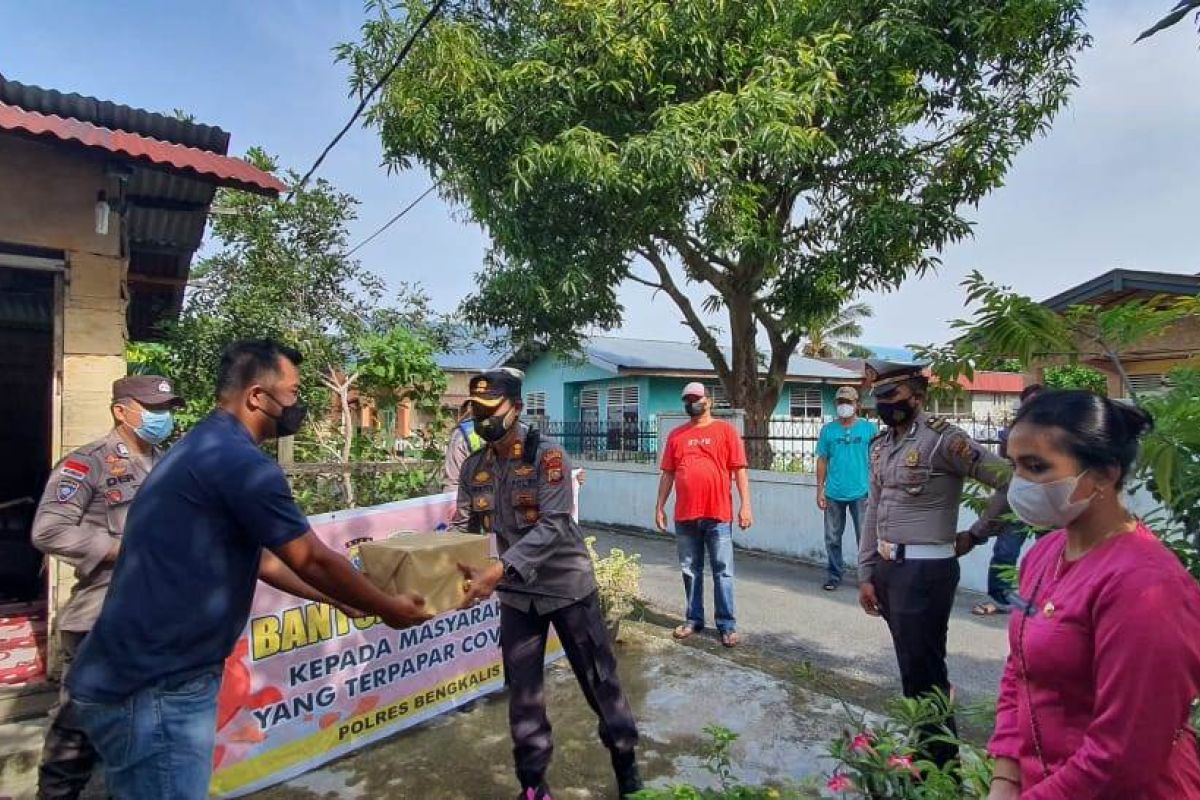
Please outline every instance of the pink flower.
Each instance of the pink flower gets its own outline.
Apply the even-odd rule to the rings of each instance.
[[[919,771],[913,764],[913,760],[911,756],[896,756],[894,755],[888,758],[887,763],[889,767],[909,770],[915,775],[919,775]]]
[[[843,774],[836,774],[829,779],[827,783],[827,789],[836,793],[844,793],[854,789],[854,785],[850,778]]]
[[[849,749],[851,753],[865,752],[869,752],[871,749],[872,738],[869,732],[864,731],[854,737],[850,744]]]

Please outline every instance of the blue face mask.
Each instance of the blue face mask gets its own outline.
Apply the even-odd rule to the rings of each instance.
[[[142,409],[142,424],[134,430],[136,435],[144,441],[152,445],[159,445],[168,438],[173,431],[174,425],[173,415],[169,411],[155,412]]]

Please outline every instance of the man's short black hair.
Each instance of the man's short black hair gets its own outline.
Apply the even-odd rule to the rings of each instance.
[[[1019,396],[1019,401],[1024,402],[1034,395],[1044,390],[1045,386],[1035,383],[1027,386],[1022,390]]]
[[[295,349],[269,339],[239,340],[227,346],[222,355],[217,376],[216,393],[218,400],[239,392],[260,381],[266,375],[279,377],[279,358],[285,358],[297,367],[302,363],[302,355]]]

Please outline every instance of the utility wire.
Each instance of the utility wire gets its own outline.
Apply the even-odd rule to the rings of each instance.
[[[445,178],[443,177],[433,182],[428,188],[375,231],[348,251],[346,255],[349,256],[379,236],[401,219],[441,185]],[[652,2],[647,4],[641,11],[631,17],[605,40],[604,44],[609,44],[619,35],[630,28],[658,4]],[[501,125],[496,128],[496,133],[503,131],[511,122],[525,114],[531,104],[522,107],[504,121]]]
[[[446,0],[437,0],[408,39],[395,60],[363,96],[350,118],[343,127],[323,150],[309,170],[304,175],[299,182],[288,194],[287,201],[291,200],[295,193],[303,187],[321,165],[327,156],[351,128],[361,115],[372,98],[386,83],[405,59],[419,37],[445,4]]]

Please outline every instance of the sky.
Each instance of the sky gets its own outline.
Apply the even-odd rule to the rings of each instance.
[[[1200,272],[1195,246],[1200,194],[1200,91],[1200,38],[1190,20],[1135,46],[1132,39],[1173,4],[1167,0],[1100,0],[1089,4],[1086,19],[1095,44],[1077,62],[1080,85],[1046,137],[1035,140],[1018,155],[1003,186],[966,214],[974,222],[974,237],[945,251],[940,273],[906,282],[897,292],[863,295],[875,315],[864,324],[863,342],[887,346],[941,342],[951,335],[950,321],[965,314],[960,280],[973,269],[1040,300],[1116,267],[1187,273]],[[209,0],[203,4],[153,0],[39,0],[0,0],[0,74],[15,80],[164,112],[179,108],[231,132],[233,154],[258,144],[302,172],[353,112],[345,65],[333,62],[332,47],[355,38],[365,15],[361,0]],[[400,282],[421,283],[440,310],[451,311],[473,287],[488,241],[485,233],[435,194],[357,254],[366,267],[384,276],[394,289]],[[329,156],[319,174],[362,201],[350,241],[359,242],[430,185],[429,176],[419,169],[391,175],[383,167],[377,132],[356,127]],[[630,285],[619,294],[627,310],[620,335],[686,341],[693,338],[669,300]]]

